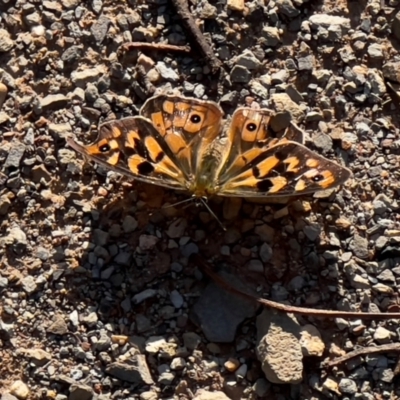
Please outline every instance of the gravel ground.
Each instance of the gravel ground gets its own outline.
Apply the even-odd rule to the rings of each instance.
[[[330,368],[320,365],[325,359],[338,357],[356,349],[398,343],[400,332],[397,321],[299,318],[260,309],[255,304],[227,292],[209,280],[189,257],[196,253],[216,268],[225,280],[272,300],[305,307],[376,312],[398,311],[397,296],[400,282],[399,169],[400,7],[399,0],[330,0],[220,1],[194,0],[190,11],[222,64],[221,72],[213,75],[197,50],[190,53],[152,50],[117,52],[121,44],[131,41],[195,46],[172,5],[165,0],[140,1],[0,0],[0,312],[0,391],[3,399],[54,399],[58,400],[155,399],[400,399],[398,352],[383,352],[359,356]],[[256,204],[250,201],[213,199],[209,204],[229,228],[224,233],[206,211],[194,206],[160,208],[186,198],[172,191],[134,182],[86,162],[65,144],[65,138],[72,135],[83,142],[94,138],[89,129],[104,120],[134,115],[153,92],[173,89],[192,97],[219,101],[228,116],[241,104],[274,108],[282,117],[295,119],[306,132],[308,147],[351,168],[355,177],[338,192],[293,200],[287,204]]]

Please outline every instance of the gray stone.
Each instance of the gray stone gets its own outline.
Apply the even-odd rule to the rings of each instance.
[[[357,392],[357,385],[355,381],[351,379],[346,378],[342,378],[339,383],[339,389],[341,393],[352,394],[358,393]]]
[[[138,226],[138,224],[137,220],[133,217],[129,215],[127,215],[124,219],[123,224],[122,222],[122,227],[125,233],[130,233],[136,230]]]
[[[3,393],[1,399],[2,400],[18,400],[17,397],[16,397],[9,393]]]
[[[82,315],[80,319],[80,322],[92,328],[95,327],[98,321],[98,314],[97,316],[96,312],[90,312],[90,313],[86,315]]]
[[[314,241],[319,237],[321,229],[320,228],[318,225],[308,225],[303,228],[303,231],[306,236],[310,241]]]
[[[8,168],[13,167],[11,168],[19,169],[21,161],[25,152],[26,148],[26,146],[22,143],[18,141],[12,141],[11,146],[10,146],[6,160],[3,166],[4,168]]]
[[[308,20],[314,29],[323,28],[328,29],[333,25],[337,25],[342,28],[344,32],[346,32],[351,29],[350,20],[351,19],[338,16],[335,16],[327,14],[312,14]]]
[[[147,331],[151,328],[152,324],[150,320],[145,316],[141,314],[137,314],[135,320],[138,333],[142,333]]]
[[[11,37],[10,33],[5,29],[0,29],[0,52],[2,53],[6,53],[10,51],[14,46],[14,42]]]
[[[261,259],[264,263],[269,261],[272,258],[273,252],[272,248],[266,243],[263,243],[260,248],[259,253],[259,255]]]
[[[194,323],[198,324],[209,341],[215,342],[228,343],[234,340],[237,327],[244,319],[249,318],[253,315],[258,307],[252,302],[234,295],[212,282],[206,288],[193,308],[191,318]],[[242,281],[241,283],[236,276],[222,272],[220,274],[223,279],[238,288],[244,290]]]
[[[201,337],[195,333],[193,332],[187,332],[183,334],[183,338],[184,346],[189,350],[194,350],[198,347],[201,342]]]
[[[323,133],[320,133],[313,137],[313,142],[316,147],[320,150],[324,152],[328,152],[332,149],[333,143],[332,139],[330,136]]]
[[[266,99],[269,97],[269,93],[267,88],[262,84],[256,80],[251,80],[249,85],[250,87],[250,92],[259,97],[262,99]]]
[[[301,276],[296,276],[289,281],[288,286],[288,290],[299,291],[305,286],[305,281],[303,277]]]
[[[231,398],[221,391],[209,391],[204,389],[200,389],[198,390],[197,390],[195,395],[192,400],[228,400]]]
[[[73,383],[70,387],[69,389],[70,393],[68,399],[69,400],[90,400],[94,397],[94,393],[93,389],[89,386],[84,384],[78,383]]]
[[[88,83],[85,90],[85,98],[88,103],[94,103],[97,99],[99,97],[99,93],[97,87],[92,83]]]
[[[97,14],[101,14],[100,13],[102,9],[103,4],[101,0],[92,0],[92,7],[93,11]]]
[[[145,290],[139,293],[138,293],[132,297],[132,300],[134,304],[139,304],[143,302],[143,301],[153,297],[158,293],[157,290],[148,288],[150,289],[145,289]]]
[[[68,65],[70,65],[80,59],[82,55],[83,49],[81,46],[72,46],[70,47],[69,47],[63,52],[61,56],[61,60]]]
[[[389,343],[391,338],[391,332],[387,329],[381,326],[378,326],[373,335],[374,340],[378,343],[381,344]]]
[[[47,328],[47,332],[50,333],[57,335],[63,335],[67,333],[68,331],[68,327],[63,316],[58,314],[57,314],[53,316],[53,317],[51,325]]]
[[[94,82],[95,82],[99,79],[101,75],[106,72],[104,68],[100,66],[97,67],[89,69],[85,69],[81,71],[73,71],[71,74],[71,80],[73,84],[79,87],[84,88],[86,87],[87,83]]]
[[[34,12],[23,16],[24,21],[28,26],[33,27],[37,26],[39,25],[41,21],[41,17],[39,13],[38,12]]]
[[[303,369],[302,359],[303,359],[302,349],[299,341],[300,337],[300,327],[295,320],[284,314],[269,310],[264,310],[257,319],[257,334],[260,339],[257,346],[257,356],[261,363],[263,371],[270,382],[282,384],[283,383],[297,384],[301,382]]]
[[[260,378],[254,383],[253,388],[257,396],[261,398],[265,398],[267,394],[267,393],[270,389],[270,384],[267,380],[263,378]]]
[[[114,260],[117,264],[128,267],[131,265],[132,261],[132,254],[129,252],[124,251],[120,251],[117,255]],[[103,274],[102,275],[103,277]]]
[[[9,196],[3,195],[5,196],[0,196],[0,215],[6,215],[11,205],[11,200],[7,197]]]
[[[179,80],[179,76],[171,67],[167,67],[167,65],[163,62],[159,62],[155,65],[157,70],[160,74],[163,79],[169,81],[174,82],[178,82]]]
[[[244,67],[248,69],[249,70],[253,70],[257,69],[262,65],[261,63],[250,50],[245,50],[242,54],[237,57],[236,61],[236,65],[239,65]]]
[[[52,109],[59,108],[64,108],[68,105],[69,101],[68,97],[62,94],[51,94],[44,97],[44,98],[40,100],[40,106],[42,110]]]
[[[377,70],[373,69],[369,69],[367,76],[367,78],[371,85],[371,92],[375,94],[380,97],[386,93],[387,92],[385,83],[381,72]]]
[[[383,50],[381,45],[377,43],[374,43],[368,46],[367,52],[369,56],[372,60],[379,60],[383,59],[384,55],[383,54]]]
[[[230,75],[232,82],[237,83],[247,83],[250,81],[251,77],[251,73],[246,67],[239,65],[235,65],[232,69],[230,73]]]
[[[394,17],[392,24],[392,32],[396,39],[400,41],[400,12],[397,12]]]
[[[353,239],[350,244],[350,249],[356,257],[363,259],[367,259],[369,257],[368,244],[368,240],[357,234],[355,234]]]
[[[181,251],[183,256],[187,258],[189,258],[191,255],[196,254],[199,252],[199,248],[197,244],[191,242],[182,247]]]
[[[99,17],[91,27],[91,32],[94,38],[97,45],[100,45],[104,40],[108,32],[109,25],[111,24],[111,20],[107,17],[103,15]]]
[[[8,278],[0,276],[0,291],[7,288],[9,283],[9,282]]]
[[[40,367],[48,363],[52,358],[51,354],[47,352],[42,349],[36,348],[38,349],[21,349],[21,350],[26,357],[29,358],[30,362],[34,364],[36,367]]]
[[[209,19],[213,19],[217,17],[218,16],[218,12],[216,7],[207,2],[204,2],[201,9],[200,18]]]
[[[93,240],[96,245],[100,246],[104,246],[108,243],[109,237],[109,233],[101,230],[102,229],[95,229],[93,232]]]
[[[298,16],[300,12],[299,8],[295,6],[291,0],[278,0],[276,3],[278,8],[278,12],[290,18],[294,18]]]
[[[228,92],[221,97],[220,103],[224,103],[233,105],[234,104],[237,102],[238,97],[238,93],[235,91],[230,91],[232,92]]]
[[[174,307],[179,309],[180,308],[183,306],[184,302],[184,300],[180,293],[176,290],[173,290],[171,293],[170,298],[171,302],[174,306]]]
[[[251,259],[246,265],[246,266],[249,271],[258,273],[262,273],[264,272],[264,268],[263,264],[260,260],[256,259]]]
[[[279,30],[276,27],[264,26],[261,34],[265,41],[265,45],[269,47],[275,47],[279,44],[280,40]]]
[[[288,71],[285,69],[281,69],[281,70],[271,75],[271,84],[276,85],[278,85],[284,83],[288,80],[289,76]]]
[[[133,356],[124,362],[115,362],[111,364],[106,367],[106,373],[116,378],[126,382],[137,384],[142,384],[151,385],[155,383],[152,378],[144,355],[138,354]]]
[[[311,54],[309,55],[296,57],[298,65],[298,70],[301,71],[312,71],[314,67],[315,61],[315,57]]]

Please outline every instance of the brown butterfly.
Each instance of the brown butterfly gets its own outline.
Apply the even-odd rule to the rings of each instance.
[[[160,95],[147,100],[140,112],[140,116],[124,118],[103,123],[99,128],[98,139],[92,144],[83,146],[71,139],[67,141],[70,146],[90,159],[117,172],[133,177],[137,180],[169,188],[191,192],[194,197],[201,199],[212,195],[244,197],[292,196],[311,193],[321,190],[332,188],[345,182],[352,175],[350,170],[317,154],[304,146],[302,132],[293,123],[281,138],[273,137],[269,124],[274,112],[266,109],[239,108],[234,113],[227,129],[223,131],[223,112],[219,105],[214,102],[179,96]]]

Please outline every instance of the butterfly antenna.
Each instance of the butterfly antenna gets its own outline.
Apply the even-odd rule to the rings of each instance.
[[[188,202],[193,201],[193,198],[188,198],[186,199],[185,199],[176,203],[168,205],[164,205],[162,208],[164,209],[177,206],[178,205],[180,205]]]
[[[208,211],[214,218],[218,223],[223,230],[225,231],[227,230],[223,224],[222,223],[217,216],[208,205],[205,199],[204,198],[200,198],[201,203],[205,206]]]

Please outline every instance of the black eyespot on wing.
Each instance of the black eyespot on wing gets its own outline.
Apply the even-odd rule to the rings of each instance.
[[[147,150],[145,146],[144,145],[143,141],[142,141],[139,139],[134,139],[134,147],[137,153],[138,154],[142,157],[147,158]]]
[[[274,185],[273,184],[270,180],[271,179],[266,179],[259,181],[257,184],[257,189],[262,192],[266,192],[270,190]]]
[[[260,175],[260,171],[258,167],[257,166],[253,166],[252,169],[253,174],[257,179]]]
[[[201,122],[201,118],[198,114],[194,114],[190,116],[190,120],[191,122],[196,124],[200,122]]]
[[[156,157],[155,161],[158,162],[159,162],[164,158],[165,154],[163,151],[160,151]]]
[[[286,174],[287,173],[286,171],[287,167],[284,163],[280,162],[273,168],[273,173],[280,175]]]
[[[279,159],[281,161],[285,160],[287,157],[287,152],[283,150],[279,150],[274,153],[275,157]]]
[[[257,125],[254,123],[251,122],[246,125],[246,129],[251,132],[253,132],[257,129]]]
[[[128,158],[133,155],[136,154],[137,154],[137,152],[134,148],[127,146],[126,145],[123,149],[123,151],[124,155]]]
[[[311,178],[313,182],[318,182],[324,179],[324,176],[320,174],[318,174]]]
[[[139,173],[143,175],[147,175],[153,172],[154,170],[154,168],[152,164],[146,161],[142,162],[143,163],[138,164],[137,168]]]
[[[110,146],[108,144],[104,144],[99,147],[100,152],[105,153],[111,150]]]

